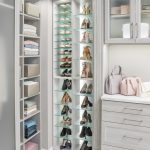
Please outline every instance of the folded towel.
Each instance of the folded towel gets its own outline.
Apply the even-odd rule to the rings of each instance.
[[[27,40],[23,42],[25,43],[23,44],[28,45],[28,44],[31,45],[39,46],[39,43],[33,41]]]
[[[34,36],[37,37],[37,34],[32,32],[24,31],[24,35],[30,36]]]
[[[36,102],[34,101],[25,101],[25,105],[24,103],[25,107],[25,108],[29,108],[35,106],[36,106]]]
[[[25,80],[24,85],[32,85],[40,83],[38,82],[30,81],[26,81]]]
[[[27,44],[24,45],[25,48],[38,49],[39,47],[35,45]]]
[[[30,29],[36,31],[37,29],[38,28],[34,26],[29,24],[24,24],[24,29]]]
[[[26,121],[25,122],[25,128],[27,129],[33,126],[36,126],[37,124],[37,122],[35,120],[31,119]]]
[[[35,108],[37,108],[37,104],[35,104],[33,103],[35,102],[31,103],[31,107],[29,103],[29,106],[27,102],[26,104],[28,105],[25,105],[24,110],[29,111]],[[32,101],[31,100],[31,102],[32,102]],[[33,106],[33,104],[34,104],[34,105]]]
[[[39,52],[39,49],[27,48],[25,46],[24,51],[25,51],[38,52]]]
[[[37,34],[37,32],[33,30],[29,29],[24,29],[24,33],[27,33],[25,32],[30,33]]]
[[[37,107],[35,108],[30,109],[32,110],[28,110],[26,111],[25,109],[24,114],[26,116],[27,116],[32,114],[36,112],[37,111]]]
[[[39,52],[37,51],[25,51],[24,54],[26,56],[34,56],[39,55]]]

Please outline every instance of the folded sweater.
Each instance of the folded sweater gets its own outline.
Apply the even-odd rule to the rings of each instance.
[[[29,40],[27,40],[23,42],[25,43],[23,44],[28,45],[29,44],[30,45],[39,46],[39,43]]]
[[[38,28],[34,26],[29,24],[24,24],[24,29],[30,29],[36,31],[37,29]]]

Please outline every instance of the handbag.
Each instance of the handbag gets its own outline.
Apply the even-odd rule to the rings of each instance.
[[[122,80],[122,70],[121,66],[115,66],[112,71],[111,75],[108,76],[105,82],[105,93],[108,94],[112,95],[116,94],[120,94],[120,84]]]
[[[141,82],[141,78],[137,77],[127,77],[123,79],[120,86],[120,90],[122,95],[129,96],[139,96],[140,91],[139,93],[139,87]]]

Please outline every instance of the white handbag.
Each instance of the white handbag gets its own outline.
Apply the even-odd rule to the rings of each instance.
[[[150,95],[150,82],[141,82],[139,85],[139,91],[138,89],[139,93],[139,96],[142,97],[149,97]]]

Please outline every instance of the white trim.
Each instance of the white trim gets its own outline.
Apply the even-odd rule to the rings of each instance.
[[[14,9],[14,6],[6,4],[2,2],[0,2],[0,6],[2,6],[10,9]]]

